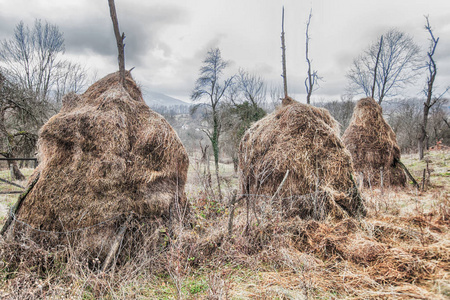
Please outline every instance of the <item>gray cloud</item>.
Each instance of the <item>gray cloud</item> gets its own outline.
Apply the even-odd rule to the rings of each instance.
[[[187,19],[187,13],[181,9],[173,6],[159,5],[141,5],[138,10],[133,10],[132,3],[123,4],[123,11],[118,12],[120,30],[125,33],[125,48],[127,60],[134,65],[145,64],[146,54],[157,47],[163,49],[166,55],[170,55],[171,51],[170,47],[163,42],[164,38],[164,28],[172,25],[185,23]],[[65,24],[60,27],[66,35],[66,47],[73,53],[82,53],[89,50],[101,55],[115,56],[117,52],[116,44],[109,12],[105,7],[102,15]]]
[[[425,21],[423,15],[428,13],[437,35],[441,37],[436,57],[438,64],[438,80],[440,87],[450,84],[450,22],[446,13],[450,7],[450,1],[444,0],[411,2],[406,0],[381,0],[362,4],[360,0],[343,0],[338,3],[331,0],[319,0],[313,4],[300,1],[286,0],[276,3],[270,0],[231,0],[226,3],[203,0],[193,0],[186,2],[175,0],[153,1],[131,0],[115,0],[121,29],[126,35],[126,68],[136,67],[134,77],[146,88],[186,99],[192,89],[203,59],[210,48],[220,47],[223,57],[232,62],[228,68],[231,73],[242,67],[263,77],[272,85],[281,84],[280,41],[280,12],[282,3],[286,5],[286,22],[288,53],[288,77],[290,89],[301,97],[304,92],[303,80],[307,70],[304,55],[304,26],[310,6],[314,6],[311,34],[311,55],[313,66],[324,79],[319,90],[314,93],[319,97],[334,97],[345,92],[347,81],[345,75],[353,60],[381,34],[391,27],[396,27],[412,35],[425,52],[428,46],[427,34],[423,27]],[[91,72],[98,70],[98,78],[117,69],[116,57],[117,51],[107,1],[97,1],[79,0],[75,1],[23,0],[8,1],[0,0],[0,40],[11,36],[15,25],[22,19],[31,26],[36,17],[59,26],[66,40],[66,53],[77,62],[87,66]]]

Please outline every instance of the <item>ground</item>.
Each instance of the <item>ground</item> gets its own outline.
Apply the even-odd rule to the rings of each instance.
[[[186,192],[191,205],[192,228],[180,227],[168,240],[164,249],[152,260],[118,267],[112,272],[106,274],[93,270],[70,259],[59,261],[53,254],[28,245],[20,250],[31,254],[13,266],[8,260],[8,251],[14,251],[1,240],[2,252],[0,294],[3,298],[30,299],[36,298],[99,299],[269,299],[450,299],[450,150],[430,151],[424,161],[419,161],[416,154],[402,155],[402,160],[420,184],[420,191],[411,185],[405,188],[365,188],[362,193],[367,202],[368,214],[366,218],[322,221],[291,219],[287,220],[276,214],[258,219],[250,219],[248,229],[244,203],[237,205],[231,236],[228,231],[229,211],[228,201],[237,188],[238,179],[231,164],[221,164],[223,200],[219,200],[215,186],[215,176],[205,176],[203,166],[192,156]],[[0,198],[0,212],[5,220],[7,211],[19,196],[2,196]],[[1,183],[0,191],[12,188]],[[7,171],[2,171],[0,177],[8,179]],[[28,177],[32,170],[25,170]],[[423,182],[424,169],[426,177]]]

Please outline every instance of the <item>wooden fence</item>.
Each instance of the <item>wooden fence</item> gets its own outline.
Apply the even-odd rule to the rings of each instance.
[[[22,189],[21,191],[0,191],[0,195],[3,194],[18,194],[23,192],[24,187],[20,185],[10,181],[6,179],[0,178],[0,182],[2,182],[13,186],[18,187]],[[36,168],[38,164],[38,162],[37,158],[0,158],[0,161],[34,161],[34,168]]]

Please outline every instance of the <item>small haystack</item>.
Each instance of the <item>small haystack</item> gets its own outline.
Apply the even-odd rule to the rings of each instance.
[[[338,124],[326,110],[299,103],[289,97],[283,100],[283,107],[272,113],[254,124],[246,133],[242,139],[240,146],[239,163],[241,170],[240,186],[243,194],[256,195],[258,203],[257,207],[262,208],[274,200],[282,205],[282,210],[288,215],[298,215],[302,217],[312,217],[318,219],[323,219],[329,215],[338,218],[360,215],[365,213],[365,207],[353,179],[352,163],[350,155],[339,138]]]
[[[41,129],[39,141],[40,164],[31,178],[30,182],[40,174],[39,179],[21,205],[16,214],[16,228],[32,229],[28,232],[46,246],[52,246],[59,243],[64,244],[68,239],[72,245],[81,245],[87,252],[96,257],[104,258],[121,227],[132,213],[134,222],[142,226],[146,224],[157,224],[168,227],[173,219],[180,216],[177,212],[186,213],[186,203],[184,191],[189,161],[187,153],[176,133],[162,116],[150,110],[143,100],[141,92],[129,73],[127,74],[125,88],[119,82],[118,72],[109,75],[95,83],[83,95],[70,94],[64,97],[62,110],[50,119]],[[129,244],[133,244],[133,231],[130,227],[126,234]]]
[[[398,162],[400,161],[400,149],[397,143],[396,136],[392,129],[383,118],[381,106],[376,103],[374,99],[370,98],[365,98],[358,101],[355,108],[350,125],[346,130],[342,138],[344,143],[351,154],[353,161],[355,173],[363,175],[365,185],[377,186],[381,184],[381,176],[383,176],[383,184],[386,185],[404,186],[406,183],[406,177],[404,172]]]

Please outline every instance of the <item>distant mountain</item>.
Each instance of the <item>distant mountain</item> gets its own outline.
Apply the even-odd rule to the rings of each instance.
[[[175,106],[188,106],[192,105],[188,103],[178,99],[171,97],[161,93],[150,91],[144,91],[143,95],[145,101],[148,106],[152,108],[164,106],[166,107]]]

